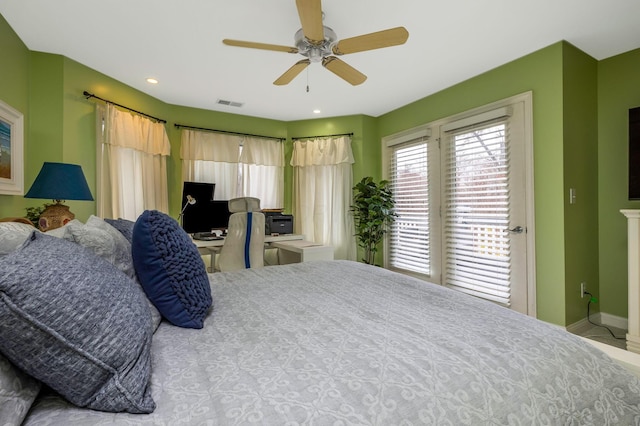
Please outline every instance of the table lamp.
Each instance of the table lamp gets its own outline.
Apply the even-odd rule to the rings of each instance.
[[[38,219],[39,230],[46,231],[58,228],[72,220],[76,217],[62,201],[67,200],[81,200],[94,201],[81,167],[81,166],[73,164],[45,162],[31,187],[24,198],[54,199],[55,204],[47,206]]]

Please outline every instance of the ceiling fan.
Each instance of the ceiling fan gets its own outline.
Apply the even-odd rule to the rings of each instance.
[[[223,43],[230,46],[242,47],[283,52],[303,55],[307,59],[300,60],[274,81],[274,85],[285,85],[289,83],[312,62],[321,62],[324,67],[354,86],[361,84],[366,80],[366,76],[336,56],[404,44],[408,38],[408,31],[403,27],[398,27],[345,39],[338,41],[335,32],[330,28],[323,25],[323,14],[321,8],[321,0],[295,0],[302,27],[294,36],[295,47],[228,39],[224,39]]]

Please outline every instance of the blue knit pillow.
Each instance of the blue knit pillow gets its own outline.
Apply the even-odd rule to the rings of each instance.
[[[132,254],[134,266],[139,279],[148,297],[164,317],[176,326],[191,328],[202,328],[204,320],[212,304],[211,289],[204,263],[193,241],[174,219],[161,212],[147,210],[137,220],[133,229]]]
[[[123,272],[78,244],[34,231],[25,244],[15,251],[0,258],[0,351],[15,365],[35,378],[45,383],[76,405],[109,412],[150,413],[155,407],[150,390],[152,329],[149,308],[143,292]]]

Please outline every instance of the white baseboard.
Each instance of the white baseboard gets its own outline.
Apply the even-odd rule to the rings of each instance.
[[[605,313],[599,313],[601,323],[605,325],[614,327],[626,330],[628,330],[628,319],[621,317]]]
[[[585,317],[577,322],[574,323],[567,326],[566,325],[566,330],[574,334],[581,335],[591,327],[592,327],[592,323],[591,325]],[[591,319],[595,321],[596,315],[592,315]]]
[[[628,319],[605,313],[596,313],[590,316],[591,320],[598,324],[614,327],[625,330],[628,330]],[[577,322],[566,326],[566,330],[574,334],[580,334],[589,329],[593,325],[588,322],[587,318],[584,318]]]

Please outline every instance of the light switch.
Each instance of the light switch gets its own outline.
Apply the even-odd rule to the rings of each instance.
[[[570,200],[570,204],[576,204],[576,189],[574,188],[570,188],[569,193]]]

